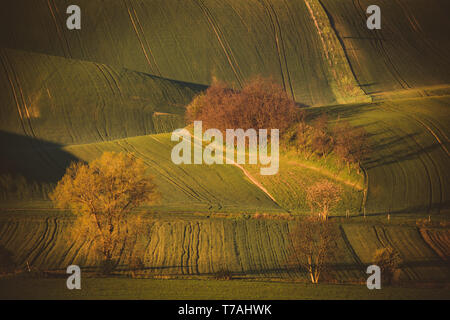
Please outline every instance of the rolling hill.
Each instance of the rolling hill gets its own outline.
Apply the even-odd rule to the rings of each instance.
[[[289,278],[305,276],[285,264],[290,255],[288,232],[294,222],[280,219],[288,212],[295,215],[310,212],[305,203],[305,187],[320,179],[330,179],[344,188],[344,202],[333,213],[340,225],[339,250],[335,258],[333,276],[339,281],[360,281],[366,276],[364,269],[376,249],[390,245],[399,251],[404,261],[401,277],[406,281],[449,281],[448,257],[450,244],[448,227],[425,228],[415,225],[416,219],[424,217],[446,223],[450,201],[449,184],[450,63],[447,54],[450,42],[444,31],[448,29],[448,3],[444,1],[332,0],[198,0],[186,1],[168,0],[78,1],[82,11],[82,30],[70,31],[65,28],[65,8],[71,3],[67,0],[15,0],[3,5],[0,14],[0,181],[0,248],[13,252],[18,264],[23,267],[28,263],[40,269],[61,270],[73,262],[89,268],[99,264],[88,239],[69,237],[68,228],[73,219],[71,215],[53,208],[46,195],[60,178],[71,161],[90,161],[108,150],[133,152],[146,163],[162,194],[161,203],[140,209],[148,214],[148,231],[144,244],[145,276],[213,275],[223,267],[241,277]],[[311,117],[326,111],[332,122],[342,119],[368,130],[373,154],[363,163],[364,179],[332,168],[282,155],[279,175],[260,176],[256,167],[224,165],[174,165],[170,160],[171,147],[170,132],[184,125],[185,106],[216,78],[238,88],[246,81],[257,75],[273,77],[297,102],[308,106]],[[382,6],[382,30],[371,31],[365,27],[365,9],[370,3]],[[126,252],[119,258],[125,275],[130,252]],[[254,213],[269,213],[273,218],[254,219]],[[347,208],[353,218],[343,220]],[[396,222],[389,225],[388,212]]]
[[[163,132],[169,132],[184,125],[185,105],[189,103],[195,94],[206,88],[202,86],[164,79],[155,76],[123,69],[117,69],[102,64],[8,49],[0,49],[2,73],[0,75],[2,109],[0,109],[0,130],[64,145],[96,142]]]

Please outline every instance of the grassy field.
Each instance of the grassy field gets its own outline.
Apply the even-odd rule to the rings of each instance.
[[[0,111],[0,132],[20,135],[61,145],[90,143],[163,132],[170,132],[177,128],[184,126],[184,108],[200,90],[205,90],[204,86],[172,81],[150,75],[96,63],[8,49],[0,49],[1,64],[0,85],[4,88],[0,92],[0,100],[2,104]],[[7,149],[23,149],[24,145],[17,145],[16,141],[10,141]]]
[[[383,299],[387,300],[398,299],[412,299],[422,300],[427,299],[446,300],[450,298],[448,288],[410,288],[388,287],[377,290],[369,290],[363,285],[323,285],[317,286],[309,284],[299,283],[248,281],[235,280],[229,281],[205,280],[163,280],[102,278],[98,279],[89,278],[82,280],[82,290],[68,290],[65,283],[65,279],[0,279],[0,299],[136,299],[179,300],[233,299],[256,300],[271,300],[276,299],[289,300],[300,299],[304,300],[315,299],[345,299],[366,300]]]
[[[365,205],[367,213],[377,214],[381,213],[418,212],[438,213],[448,208],[449,202],[448,194],[450,177],[447,169],[449,162],[449,142],[447,134],[450,115],[448,108],[448,96],[385,101],[369,104],[349,106],[345,108],[341,106],[322,108],[330,115],[348,120],[355,126],[362,126],[371,134],[372,152],[368,160],[362,165],[367,174],[367,198]]]
[[[248,214],[240,217],[216,217],[172,214],[161,214],[154,216],[149,216],[145,223],[145,232],[129,251],[122,252],[119,258],[117,275],[130,275],[129,260],[133,253],[138,254],[143,260],[145,267],[136,273],[142,277],[164,276],[171,277],[183,275],[212,277],[221,270],[226,270],[238,278],[276,278],[308,280],[307,275],[291,262],[293,257],[289,232],[295,226],[295,221],[271,219],[256,219]],[[447,253],[437,248],[450,248],[450,235],[447,229],[440,227],[416,227],[414,219],[401,218],[383,219],[366,219],[356,217],[349,219],[336,220],[339,226],[338,249],[335,253],[332,270],[325,281],[350,282],[360,282],[365,280],[365,268],[369,265],[376,249],[391,246],[399,252],[403,261],[399,281],[405,284],[417,282],[446,283],[450,281],[450,273]],[[28,265],[39,270],[59,272],[68,265],[77,264],[92,271],[97,270],[100,261],[94,250],[91,250],[92,241],[78,235],[70,235],[69,228],[73,218],[63,217],[58,213],[38,213],[25,210],[21,213],[11,213],[0,218],[0,246],[13,253],[15,262],[24,270]]]
[[[133,152],[147,163],[150,173],[155,176],[163,194],[163,202],[155,210],[163,209],[195,212],[234,211],[243,212],[247,210],[263,212],[285,211],[308,212],[305,202],[304,186],[320,178],[330,179],[342,185],[345,190],[344,200],[338,210],[343,215],[347,209],[352,213],[380,214],[413,213],[424,212],[430,214],[445,212],[449,205],[448,191],[450,178],[447,170],[450,146],[447,134],[450,117],[447,106],[449,100],[448,96],[385,101],[367,104],[342,105],[308,109],[312,115],[325,110],[334,122],[337,118],[347,120],[356,126],[362,126],[369,132],[372,146],[372,155],[362,164],[366,175],[365,181],[330,161],[305,161],[291,154],[282,155],[279,175],[272,177],[259,176],[258,166],[245,166],[246,170],[276,198],[278,206],[244,175],[242,171],[232,165],[216,165],[210,166],[188,165],[176,166],[170,160],[171,147],[176,143],[170,141],[170,134],[149,135],[96,143],[70,145],[66,146],[4,133],[2,141],[7,151],[3,156],[3,185],[7,187],[11,180],[8,174],[15,173],[36,184],[21,182],[25,189],[34,189],[16,198],[25,199],[37,188],[42,199],[42,191],[48,191],[51,184],[57,181],[70,161],[79,160],[88,161],[98,157],[105,151],[119,151]],[[12,190],[6,190],[3,198],[7,199]]]
[[[67,292],[61,279],[0,278],[0,297],[96,298],[247,298],[251,299],[378,298],[448,298],[450,239],[448,224],[450,185],[449,161],[450,87],[447,28],[449,4],[445,1],[331,0],[231,0],[155,1],[133,0],[115,1],[79,0],[83,15],[82,29],[76,32],[65,29],[67,0],[16,0],[3,5],[0,16],[0,150],[0,249],[11,251],[19,267],[59,272],[73,262],[92,272],[100,263],[89,239],[70,236],[68,231],[74,217],[68,212],[54,209],[47,196],[71,161],[91,161],[106,151],[129,152],[144,160],[163,197],[159,203],[139,209],[147,216],[147,231],[132,250],[141,252],[146,266],[139,272],[141,277],[196,277],[202,280],[128,280],[130,252],[121,252],[116,279],[86,279],[86,292]],[[258,166],[206,165],[173,165],[170,156],[173,145],[169,132],[184,125],[185,106],[216,78],[238,88],[255,75],[269,76],[299,103],[308,106],[308,120],[325,111],[332,123],[342,119],[369,132],[372,154],[362,164],[362,175],[337,164],[333,158],[305,160],[293,153],[282,153],[277,176],[260,176]],[[306,280],[306,275],[287,263],[292,254],[288,235],[296,221],[292,218],[310,212],[305,202],[305,188],[320,179],[328,179],[344,187],[343,200],[332,213],[332,219],[338,222],[340,235],[329,281],[363,283],[366,269],[376,249],[391,246],[398,250],[402,259],[400,279],[403,288],[390,288],[370,293],[364,286],[323,284],[318,288],[304,284],[280,282],[258,282],[263,279]],[[365,27],[367,5],[376,4],[382,6],[382,30],[372,31]],[[227,281],[211,280],[223,268],[239,280]],[[411,284],[441,284],[441,289],[412,289]],[[433,226],[416,225],[417,219],[431,220]]]
[[[450,63],[445,53],[450,49],[450,43],[443,30],[448,29],[448,20],[444,15],[450,8],[448,1],[430,0],[432,1],[414,0],[409,1],[375,0],[341,1],[333,0],[321,0],[322,3],[347,54],[348,59],[356,78],[364,91],[370,95],[388,91],[409,91],[413,88],[446,84],[450,82],[449,70]],[[378,5],[382,11],[382,26],[380,30],[369,30],[366,26],[366,9],[370,5]]]
[[[348,83],[358,90],[347,62],[343,57],[342,48],[338,50],[336,36],[331,32],[326,37],[331,42],[326,42],[316,23],[320,11],[322,24],[329,24],[325,14],[313,6],[311,12],[304,1],[249,1],[229,0],[225,1],[207,0],[184,1],[182,5],[177,1],[153,1],[131,0],[111,2],[99,12],[101,1],[81,1],[77,4],[83,8],[83,28],[75,33],[59,25],[65,20],[64,12],[70,2],[37,0],[31,4],[22,0],[5,5],[0,21],[9,27],[7,32],[0,32],[0,43],[7,47],[50,54],[68,58],[99,62],[107,65],[116,66],[177,80],[209,85],[214,77],[239,86],[247,79],[258,74],[274,77],[297,101],[310,105],[316,105],[337,102],[344,98],[339,92],[339,87],[336,77],[332,75],[334,68],[324,50],[342,51],[335,61],[348,66],[339,69],[342,76],[347,75]],[[336,83],[336,88],[330,87],[330,83]]]
[[[376,249],[391,245],[399,251],[404,261],[401,278],[406,282],[448,282],[450,274],[447,263],[450,244],[447,228],[429,230],[416,227],[415,221],[432,215],[434,221],[446,221],[448,209],[446,167],[448,161],[446,137],[447,97],[433,97],[311,109],[311,113],[327,110],[332,119],[339,117],[365,127],[371,135],[375,151],[364,165],[367,175],[367,199],[359,190],[361,183],[356,177],[341,175],[337,169],[326,171],[327,167],[308,168],[292,162],[292,156],[282,159],[279,176],[262,178],[258,173],[257,167],[247,169],[276,198],[277,204],[246,177],[242,171],[232,165],[212,166],[174,166],[169,158],[171,147],[170,134],[151,135],[97,143],[65,146],[58,150],[75,159],[92,160],[105,151],[131,151],[144,160],[155,177],[163,196],[161,203],[142,210],[157,214],[149,223],[148,236],[142,245],[147,268],[142,275],[212,275],[223,267],[239,276],[263,278],[295,277],[304,279],[305,275],[287,265],[290,252],[288,233],[294,221],[271,219],[253,219],[253,213],[282,213],[290,209],[294,213],[309,212],[304,202],[304,186],[319,178],[330,178],[348,189],[344,204],[350,206],[352,219],[341,221],[341,237],[332,278],[339,281],[361,281],[365,276],[364,269],[369,263]],[[4,201],[0,226],[0,245],[16,254],[17,261],[22,267],[28,262],[41,269],[58,270],[71,263],[93,268],[99,263],[87,239],[71,239],[66,231],[71,219],[51,210],[50,203],[38,202],[27,209],[22,201],[10,202]],[[129,252],[120,257],[123,275],[128,273],[127,267]],[[42,172],[43,167],[33,163],[32,171]],[[237,214],[241,216],[221,217],[221,213]],[[334,215],[345,216],[342,206]],[[365,207],[368,220],[361,218]],[[392,217],[390,221],[386,218],[389,211]],[[50,165],[46,170],[53,172]]]

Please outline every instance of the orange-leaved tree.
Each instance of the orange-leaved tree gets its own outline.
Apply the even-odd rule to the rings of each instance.
[[[101,157],[89,163],[80,162],[71,164],[64,175],[55,188],[50,197],[58,207],[67,207],[78,216],[73,231],[77,235],[83,234],[91,240],[96,248],[101,252],[103,259],[104,272],[108,273],[114,269],[114,261],[115,255],[122,250],[139,235],[140,217],[136,215],[130,214],[132,210],[144,204],[153,202],[158,199],[159,195],[152,177],[146,174],[146,166],[142,160],[129,153],[123,153],[105,152]]]

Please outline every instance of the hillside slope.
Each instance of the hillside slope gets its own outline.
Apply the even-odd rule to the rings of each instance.
[[[450,162],[450,141],[448,137],[450,119],[449,96],[397,100],[350,106],[340,106],[324,108],[329,114],[349,121],[356,126],[363,126],[370,135],[372,150],[369,158],[362,165],[367,174],[366,185],[368,189],[365,205],[368,214],[418,212],[436,213],[448,211],[450,204],[450,176],[447,169]]]
[[[321,0],[346,52],[355,75],[363,90],[370,95],[380,92],[399,90],[409,90],[413,88],[446,84],[450,84],[450,62],[448,55],[450,48],[450,41],[448,34],[450,23],[447,14],[450,10],[450,2],[435,0]],[[378,5],[381,9],[381,30],[369,30],[366,26],[366,9],[371,5]]]
[[[317,105],[340,102],[339,84],[335,89],[328,52],[338,41],[327,43],[318,28],[316,13],[303,1],[252,0],[248,1],[230,0],[223,1],[211,0],[162,0],[149,1],[137,0],[110,1],[107,5],[98,0],[84,0],[77,3],[82,9],[82,29],[77,31],[69,31],[65,25],[66,16],[65,11],[70,1],[39,0],[35,1],[18,0],[5,5],[0,16],[0,21],[6,28],[0,28],[0,46],[50,54],[70,58],[92,61],[118,67],[122,67],[171,79],[202,84],[210,84],[213,78],[217,78],[239,86],[248,79],[255,75],[270,76],[278,82],[299,102],[309,105]],[[348,66],[346,72],[348,86],[356,86]],[[334,63],[347,64],[346,58]],[[357,95],[362,94],[356,87]]]
[[[258,278],[281,278],[290,279],[301,278],[308,281],[307,275],[292,263],[293,253],[290,245],[289,232],[294,226],[294,222],[275,220],[242,220],[188,217],[188,219],[176,218],[168,218],[149,220],[142,240],[130,251],[123,252],[119,258],[119,273],[129,274],[128,264],[131,252],[137,252],[145,264],[146,268],[137,272],[145,276],[212,276],[220,270],[229,270],[235,277]],[[332,264],[331,278],[340,281],[352,281],[365,282],[367,265],[371,264],[375,250],[389,245],[398,250],[404,262],[401,267],[400,281],[433,281],[443,283],[450,281],[450,272],[446,260],[442,258],[430,247],[438,244],[448,248],[450,239],[448,231],[440,229],[428,229],[429,236],[425,241],[416,227],[395,225],[391,226],[365,223],[342,224],[337,240],[338,248]],[[14,253],[16,262],[25,267],[27,262],[34,268],[45,270],[65,269],[67,265],[76,264],[82,266],[85,271],[92,270],[99,264],[99,256],[91,249],[92,241],[81,236],[71,237],[68,231],[71,223],[70,219],[53,215],[31,217],[29,212],[27,216],[17,215],[12,218],[0,217],[0,246]]]
[[[199,91],[205,88],[201,86],[167,80],[146,74],[113,68],[107,65],[7,49],[0,49],[0,87],[0,101],[2,105],[0,109],[0,130],[60,144],[72,144],[87,143],[162,132],[169,132],[184,125],[184,117],[185,107]]]

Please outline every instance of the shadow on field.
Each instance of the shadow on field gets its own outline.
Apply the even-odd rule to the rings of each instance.
[[[376,146],[372,147],[373,152],[371,158],[364,162],[364,166],[367,170],[375,167],[382,166],[409,160],[418,159],[421,155],[433,152],[433,151],[442,147],[436,142],[425,147],[421,147],[415,143],[417,137],[421,133],[414,133],[410,134],[406,134],[401,136],[393,136],[380,139]],[[371,136],[381,135],[383,133],[379,133]],[[379,157],[374,157],[374,155],[379,155]]]
[[[417,215],[417,217],[422,217],[424,213],[430,214],[439,213],[443,210],[450,209],[450,201],[439,202],[435,202],[418,206],[413,206],[397,210],[393,209],[389,210],[387,207],[384,211],[366,213],[366,217],[374,217],[378,216],[382,217],[386,217],[387,214],[400,214]],[[364,217],[363,213],[359,213],[354,215],[354,217]]]
[[[31,190],[19,190],[32,188],[34,193],[40,186],[54,184],[61,179],[67,168],[71,162],[80,160],[62,149],[62,145],[30,137],[7,132],[0,130],[0,146],[1,150],[0,159],[0,190],[7,196],[14,194],[29,194]]]
[[[379,109],[375,104],[362,103],[364,104],[340,105],[330,106],[316,107],[309,109],[308,116],[307,115],[308,120],[312,120],[316,117],[320,116],[321,113],[324,112],[329,116],[330,120],[334,120],[338,119],[344,120],[353,119],[357,116],[361,116],[362,114],[371,112]]]

